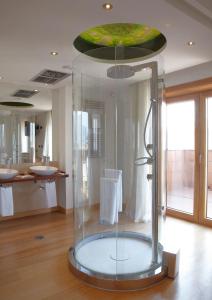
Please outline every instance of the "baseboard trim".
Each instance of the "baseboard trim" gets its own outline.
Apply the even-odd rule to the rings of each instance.
[[[73,213],[73,208],[71,208],[67,209],[60,206],[58,206],[58,211],[66,215],[69,215]]]
[[[20,212],[15,213],[13,216],[0,217],[0,222],[10,220],[21,218],[37,215],[50,213],[58,211],[61,211],[57,208],[59,207],[54,207],[50,208],[45,208],[28,211]]]

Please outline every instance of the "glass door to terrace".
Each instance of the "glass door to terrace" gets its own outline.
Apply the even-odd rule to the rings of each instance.
[[[167,211],[169,215],[189,220],[198,223],[212,225],[212,93],[204,93],[168,99],[167,104]]]
[[[198,103],[194,96],[178,99],[175,101],[169,102],[167,106],[167,202],[168,212],[177,216],[178,215],[187,219],[193,220],[195,219],[196,193],[198,189],[198,183],[195,176],[197,168],[196,159],[196,142],[195,125],[197,120],[196,113]]]

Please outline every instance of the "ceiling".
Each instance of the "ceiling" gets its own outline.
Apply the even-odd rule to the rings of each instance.
[[[45,68],[64,72],[71,72],[72,62],[78,53],[73,46],[74,39],[82,32],[89,28],[102,24],[122,22],[143,23],[159,29],[167,38],[167,46],[163,53],[165,73],[167,73],[203,63],[212,60],[212,0],[114,0],[108,1],[113,4],[113,10],[109,12],[103,10],[102,5],[105,1],[93,0],[1,0],[0,19],[0,74],[3,78],[0,83],[0,98],[5,97],[1,87],[2,83],[45,90],[62,86],[71,80],[71,76],[56,85],[46,87],[42,84],[29,81]],[[187,46],[187,41],[194,41],[195,45],[191,47]],[[56,51],[60,54],[56,56],[50,55],[50,51]],[[32,97],[34,100],[38,95]]]
[[[0,102],[3,101],[19,101],[26,103],[33,104],[33,107],[25,108],[24,109],[26,111],[47,111],[51,110],[52,106],[52,99],[51,90],[50,90],[46,88],[39,88],[39,93],[36,94],[29,98],[23,98],[20,100],[20,98],[11,96],[13,94],[20,88],[20,86],[16,84],[10,83],[6,83],[2,82],[1,84],[0,82]],[[18,111],[23,110],[23,108],[9,107],[9,110],[16,110]],[[21,88],[28,90],[29,90],[29,86],[21,84]],[[6,110],[8,109],[4,106],[0,105],[0,110]]]

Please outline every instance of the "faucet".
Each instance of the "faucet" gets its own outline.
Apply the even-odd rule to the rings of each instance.
[[[11,167],[12,162],[12,158],[10,157],[6,159],[5,158],[5,163],[8,169],[12,168]]]
[[[48,156],[42,156],[42,161],[45,165],[49,165],[50,159],[50,157]]]

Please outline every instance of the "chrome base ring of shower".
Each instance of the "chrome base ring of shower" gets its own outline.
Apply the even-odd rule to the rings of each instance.
[[[69,248],[69,262],[72,273],[89,284],[99,288],[111,290],[137,290],[145,288],[152,285],[161,280],[166,276],[166,271],[161,264],[163,247],[159,244],[159,263],[155,264],[150,262],[150,258],[146,253],[148,252],[150,256],[152,243],[151,238],[139,233],[124,231],[122,232],[104,232],[91,235],[78,242],[75,248]],[[147,257],[143,257],[144,263],[141,262],[142,258],[140,251],[143,251]],[[89,258],[89,253],[93,254]],[[147,264],[145,266],[145,260],[147,260]],[[126,249],[123,248],[125,244]],[[138,254],[136,257],[136,250]]]

